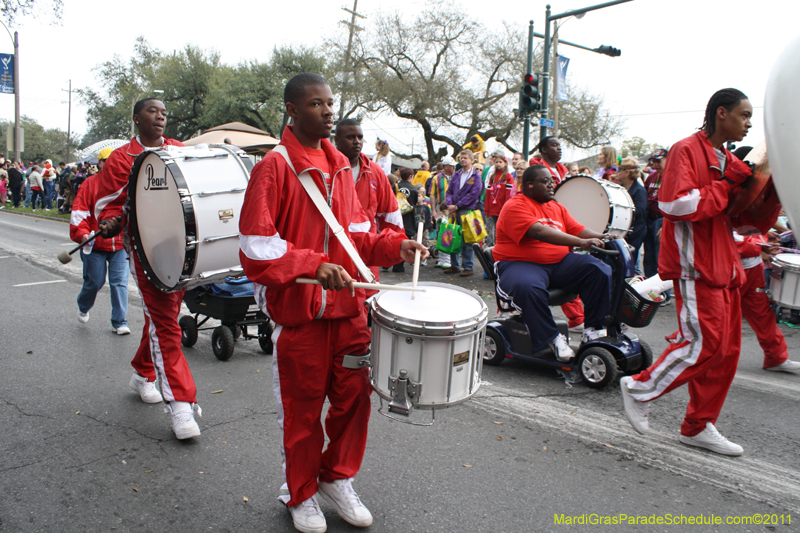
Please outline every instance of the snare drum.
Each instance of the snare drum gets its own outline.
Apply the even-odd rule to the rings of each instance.
[[[166,147],[162,150],[144,152],[137,157],[132,168],[128,191],[130,231],[132,246],[148,279],[161,290],[171,292],[216,282],[228,276],[241,274],[238,232],[239,216],[253,164],[245,153],[225,145],[199,145],[191,147]]]
[[[616,237],[624,238],[631,226],[634,215],[634,204],[626,188],[620,185],[604,180],[598,180],[590,177],[574,176],[560,183],[555,190],[555,200],[566,208],[579,223],[594,231],[603,234],[607,233]]]
[[[441,283],[423,282],[417,285],[427,290],[412,299],[410,292],[382,291],[371,300],[370,307],[373,322],[370,367],[370,377],[373,388],[381,398],[389,401],[389,411],[408,416],[413,408],[426,409],[444,408],[463,402],[476,393],[481,383],[482,355],[489,308],[480,297],[466,289]]]
[[[800,309],[800,254],[786,253],[777,255],[773,258],[772,265],[772,271],[770,281],[769,295],[774,302],[782,307],[794,309]]]

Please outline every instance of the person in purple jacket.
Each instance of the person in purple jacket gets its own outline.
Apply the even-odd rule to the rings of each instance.
[[[446,201],[449,216],[457,221],[461,221],[461,216],[472,210],[479,209],[482,190],[482,183],[480,172],[473,168],[473,153],[469,150],[464,150],[458,155],[461,167],[452,177],[446,195]],[[442,271],[446,274],[460,273],[462,277],[473,275],[474,252],[471,245],[465,243],[460,254],[462,259],[463,272],[459,267],[459,254],[451,254],[451,267]]]

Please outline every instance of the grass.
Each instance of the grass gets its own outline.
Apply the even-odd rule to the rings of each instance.
[[[69,221],[70,217],[70,213],[59,214],[56,208],[49,211],[46,211],[42,209],[32,210],[21,205],[19,208],[14,208],[12,202],[7,202],[4,210],[11,213],[30,214],[42,217]]]

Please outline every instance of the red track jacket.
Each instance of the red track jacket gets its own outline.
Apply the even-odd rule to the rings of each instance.
[[[73,203],[70,220],[70,239],[81,244],[83,236],[98,230],[98,220],[94,214],[95,203],[91,200],[97,198],[97,189],[103,176],[99,173],[89,177],[83,182]],[[113,252],[123,248],[123,235],[121,233],[112,238],[108,239],[100,237],[94,240],[93,250]],[[112,217],[108,213],[101,220]],[[87,204],[87,198],[91,203]]]
[[[245,273],[256,285],[256,301],[280,325],[295,327],[319,318],[326,319],[352,318],[361,313],[365,296],[364,289],[357,289],[355,299],[346,291],[324,291],[320,286],[295,284],[298,277],[314,278],[317,268],[325,262],[342,265],[354,280],[358,278],[357,270],[313,203],[300,182],[280,154],[271,152],[253,168],[242,208],[239,228],[240,238],[240,260]],[[324,197],[328,197],[332,211],[366,264],[388,267],[400,262],[399,248],[406,235],[387,230],[378,235],[370,233],[370,222],[357,200],[354,182],[348,160],[327,139],[321,142],[332,170],[332,193],[328,195],[320,172],[314,168],[293,133],[291,127],[287,127],[281,140],[298,174],[311,168],[311,174]]]
[[[397,201],[387,177],[381,167],[362,153],[359,157],[360,161],[360,169],[355,188],[361,205],[370,222],[370,232],[375,233],[387,229],[404,234],[402,216],[399,209]]]

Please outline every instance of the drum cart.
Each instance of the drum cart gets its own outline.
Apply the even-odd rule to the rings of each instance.
[[[634,328],[645,327],[650,324],[661,303],[644,299],[627,283],[626,278],[633,275],[633,262],[626,243],[621,239],[614,239],[606,244],[606,250],[594,248],[593,255],[605,257],[605,262],[612,266],[612,292],[610,312],[605,321],[607,335],[574,347],[576,356],[568,363],[559,362],[549,347],[533,353],[527,327],[519,314],[512,314],[489,321],[487,325],[485,347],[483,356],[485,365],[498,365],[507,358],[519,359],[555,369],[572,376],[578,375],[591,388],[603,388],[618,380],[620,374],[629,375],[637,373],[649,367],[653,361],[653,352],[647,343],[628,330],[623,330],[622,323]],[[475,253],[492,280],[496,283],[491,248],[481,251],[476,248]],[[560,289],[550,290],[548,305],[557,306],[570,301],[576,297]],[[570,339],[566,321],[556,320],[559,331]],[[502,299],[497,295],[499,306]]]
[[[179,320],[182,335],[182,344],[187,347],[192,347],[197,343],[199,330],[212,330],[212,348],[215,355],[219,360],[226,361],[233,355],[236,339],[241,338],[248,340],[257,338],[264,353],[271,354],[273,350],[271,337],[273,328],[269,318],[257,307],[253,295],[237,296],[223,296],[212,293],[210,286],[201,286],[185,291],[184,302],[194,316],[184,315]],[[211,318],[219,320],[222,324],[215,327],[201,327]],[[258,332],[254,335],[249,332],[249,326],[256,326]]]

